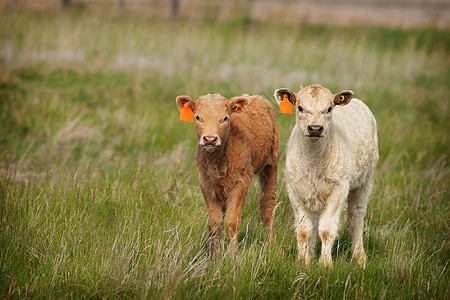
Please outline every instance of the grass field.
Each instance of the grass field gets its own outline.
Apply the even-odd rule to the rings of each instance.
[[[303,27],[249,22],[246,18],[217,23],[213,20],[148,19],[130,14],[105,13],[101,15],[75,9],[67,12],[38,12],[26,10],[4,10],[0,15],[0,296],[8,298],[189,298],[224,299],[345,298],[449,299],[450,222],[449,189],[449,157],[450,31],[365,28]],[[272,95],[275,88],[286,87],[297,91],[300,85],[320,83],[335,92],[349,88],[372,109],[379,126],[380,158],[366,220],[365,245],[369,260],[364,271],[350,260],[350,237],[343,218],[338,240],[333,251],[334,269],[321,268],[316,262],[308,269],[298,263],[292,211],[284,187],[285,146],[294,122],[293,116],[276,114],[281,137],[281,149],[275,246],[266,245],[257,207],[258,185],[253,183],[244,208],[238,254],[231,256],[226,251],[228,239],[223,231],[221,255],[211,260],[207,254],[206,208],[200,191],[195,161],[196,138],[192,124],[180,121],[174,97],[184,93],[194,98],[215,91],[229,98],[244,93],[265,95],[279,111]]]

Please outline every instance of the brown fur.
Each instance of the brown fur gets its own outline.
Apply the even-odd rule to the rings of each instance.
[[[260,198],[260,210],[269,240],[273,240],[274,234],[274,209],[276,205],[276,190],[279,144],[279,135],[273,110],[269,102],[260,96],[248,96],[234,97],[228,101],[223,97],[217,94],[201,96],[196,102],[186,96],[177,96],[177,102],[180,109],[186,104],[190,106],[194,113],[194,121],[199,142],[196,156],[201,188],[208,209],[208,226],[210,233],[210,250],[213,254],[218,248],[218,237],[224,221],[231,241],[229,247],[233,250],[237,249],[237,236],[239,232],[242,210],[252,179],[255,175],[259,176],[261,189]],[[210,139],[217,137],[219,146],[206,147],[201,144],[204,136]]]

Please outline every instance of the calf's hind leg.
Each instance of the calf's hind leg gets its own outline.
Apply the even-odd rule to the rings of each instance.
[[[260,195],[260,211],[265,227],[267,238],[272,243],[274,239],[274,224],[275,220],[274,215],[274,210],[276,206],[276,195],[277,173],[277,166],[272,166],[268,165],[260,172],[259,177],[260,184],[261,188]]]
[[[359,188],[350,192],[348,198],[348,225],[350,229],[351,233],[352,241],[352,257],[357,260],[358,264],[365,268],[367,257],[364,250],[363,245],[363,231],[364,219],[366,212],[368,202],[370,193],[372,188],[372,184],[370,180]]]

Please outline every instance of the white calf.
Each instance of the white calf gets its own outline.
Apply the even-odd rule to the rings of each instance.
[[[287,89],[279,89],[275,91],[275,98],[280,103],[286,96],[296,109],[296,124],[289,139],[286,161],[286,176],[288,193],[295,215],[295,225],[298,243],[299,258],[308,265],[313,255],[317,236],[319,234],[322,244],[320,263],[332,267],[331,249],[337,235],[340,215],[347,199],[348,203],[348,222],[352,238],[352,254],[361,266],[365,268],[366,256],[363,247],[362,235],[364,219],[378,157],[378,149],[376,121],[368,107],[362,102],[353,98],[353,92],[347,90],[334,94],[320,85],[313,85],[301,89],[297,94]]]

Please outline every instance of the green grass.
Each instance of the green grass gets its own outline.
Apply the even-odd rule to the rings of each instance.
[[[208,298],[212,299],[353,298],[449,299],[449,181],[448,152],[449,146],[450,32],[432,29],[416,30],[369,28],[300,27],[284,25],[253,23],[247,19],[225,22],[152,19],[125,14],[93,14],[88,11],[44,12],[9,10],[0,13],[0,188],[0,296],[16,298]],[[368,256],[367,268],[362,270],[350,260],[350,240],[344,217],[333,253],[335,266],[332,270],[319,267],[317,261],[308,269],[298,263],[292,213],[284,184],[285,145],[294,123],[293,117],[277,114],[281,144],[276,233],[276,244],[266,245],[257,207],[258,185],[253,183],[244,208],[239,253],[231,257],[226,250],[228,239],[224,232],[221,237],[221,255],[213,259],[207,257],[206,207],[200,191],[195,162],[196,137],[192,125],[180,120],[174,97],[184,93],[194,98],[215,91],[229,97],[244,93],[265,95],[278,111],[272,95],[276,88],[285,87],[298,90],[299,85],[320,83],[334,91],[350,89],[372,109],[379,126],[380,159],[366,221],[365,245]]]

